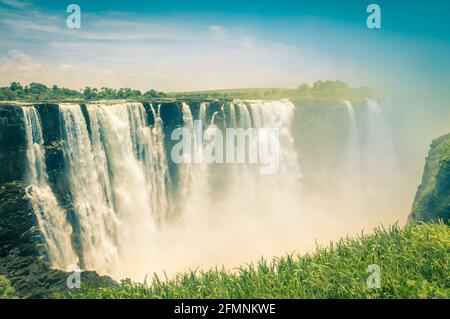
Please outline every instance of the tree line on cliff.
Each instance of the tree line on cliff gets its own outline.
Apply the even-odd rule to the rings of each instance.
[[[187,98],[210,99],[268,99],[291,98],[329,98],[350,99],[348,100],[376,97],[377,95],[374,91],[366,87],[361,87],[355,88],[342,81],[317,81],[312,84],[303,83],[294,88],[255,88],[229,89],[198,91],[165,93],[153,89],[143,92],[139,90],[128,88],[121,88],[117,89],[105,87],[99,88],[85,87],[84,89],[76,90],[66,88],[55,85],[49,87],[44,84],[35,82],[25,85],[18,82],[13,82],[8,86],[0,87],[0,100],[7,101],[47,101],[56,100],[60,101],[69,100],[100,100],[123,99],[133,100],[137,101],[154,98]]]
[[[114,89],[112,88],[103,87],[99,89],[95,88],[87,87],[79,91],[62,87],[55,85],[49,87],[41,83],[34,82],[27,85],[23,85],[18,82],[13,82],[8,86],[0,88],[0,100],[17,101],[23,100],[30,101],[66,100],[90,100],[113,99],[124,99],[157,98],[166,97],[165,93],[157,91],[153,89],[147,91],[143,93],[139,90],[127,88]]]

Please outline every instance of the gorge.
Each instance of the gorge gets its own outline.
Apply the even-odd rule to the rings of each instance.
[[[170,274],[196,267],[232,266],[258,258],[295,250],[307,251],[313,248],[316,240],[322,242],[383,223],[394,223],[400,216],[391,214],[401,196],[398,189],[402,182],[388,121],[381,104],[373,100],[350,101],[336,100],[312,106],[289,100],[157,100],[142,103],[136,102],[76,104],[72,103],[46,104],[13,103],[0,105],[1,186],[4,190],[0,195],[20,198],[20,202],[3,202],[2,211],[18,210],[19,203],[29,207],[24,228],[13,230],[2,243],[0,256],[10,255],[17,239],[31,241],[23,247],[32,251],[51,268],[65,271],[72,265],[117,279],[128,277],[139,280],[152,273],[166,271]],[[279,169],[275,174],[261,175],[258,167],[251,163],[173,162],[170,153],[176,142],[169,137],[175,128],[191,131],[193,150],[203,152],[206,145],[196,135],[194,120],[202,123],[204,132],[211,126],[219,130],[230,128],[279,128]],[[256,143],[250,136],[249,145]]]

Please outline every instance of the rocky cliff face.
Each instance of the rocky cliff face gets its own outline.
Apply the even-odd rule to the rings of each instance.
[[[23,122],[23,117],[21,109],[17,106],[13,104],[0,105],[0,184],[1,184],[15,180],[22,180],[24,176],[24,170],[26,166],[26,143]]]
[[[25,298],[51,298],[54,293],[64,293],[68,291],[66,282],[69,274],[59,270],[51,269],[46,254],[46,250],[41,233],[37,225],[31,204],[25,196],[25,183],[17,181],[13,181],[0,186],[0,275],[6,276],[20,297]],[[100,285],[113,285],[114,283],[109,277],[99,276],[94,272],[82,272],[81,277],[82,283],[96,287]]]
[[[68,290],[66,282],[68,274],[62,271],[50,268],[47,252],[42,234],[39,229],[34,211],[30,202],[25,193],[26,185],[25,181],[27,162],[25,131],[22,110],[15,104],[2,104],[0,108],[0,277],[5,275],[19,296],[23,298],[51,298],[55,292],[64,293]],[[42,123],[45,128],[46,163],[49,168],[49,175],[57,190],[59,183],[58,173],[62,164],[59,143],[59,119],[56,111],[58,105],[36,105],[42,119]],[[112,285],[115,283],[108,277],[99,276],[94,272],[82,272],[81,277],[82,283],[94,286],[102,284]]]
[[[39,230],[36,225],[35,216],[30,201],[25,196],[25,184],[18,181],[14,181],[0,185],[0,258],[7,256],[13,249],[17,255],[24,256],[44,256],[45,249],[41,251],[42,238]]]
[[[422,180],[415,197],[411,214],[409,218],[410,221],[435,221],[442,218],[444,222],[449,223],[450,215],[450,133],[433,141],[428,155],[426,161]]]

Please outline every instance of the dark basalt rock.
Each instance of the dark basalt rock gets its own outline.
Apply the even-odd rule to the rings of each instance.
[[[0,105],[0,184],[16,180],[22,180],[25,174],[26,164],[26,147],[25,128],[23,118],[23,114],[20,108],[16,105],[10,104],[5,105]]]
[[[15,181],[1,185],[0,186],[0,257],[4,257],[9,254],[11,250],[15,250],[17,255],[22,256],[34,255],[35,256],[43,255],[46,249],[42,247],[43,242],[30,201],[26,198],[25,189],[26,185],[22,182]]]
[[[67,280],[71,274],[60,270],[49,268],[47,263],[34,256],[20,256],[14,249],[9,255],[0,259],[0,274],[6,276],[15,290],[21,298],[47,298],[62,297],[66,296],[70,290],[67,285]],[[80,273],[81,286],[84,287],[88,286],[93,288],[102,287],[110,287],[116,284],[110,277],[104,276],[99,276],[96,272],[90,271],[85,271]]]
[[[160,116],[163,123],[164,139],[164,144],[166,148],[166,155],[168,159],[171,159],[170,151],[172,148],[178,141],[172,141],[171,136],[172,132],[177,128],[182,127],[184,123],[183,118],[182,106],[181,102],[176,101],[170,102],[161,103],[160,110]],[[168,168],[171,182],[178,180],[178,167],[173,161],[169,160],[168,164]],[[176,194],[177,190],[173,188],[176,183],[170,183],[169,186],[172,192]]]
[[[142,102],[143,105],[147,115],[147,123],[149,126],[153,126],[155,123],[155,118],[154,114],[152,110],[152,105],[156,114],[158,105],[154,105],[148,102]]]
[[[61,140],[61,138],[59,108],[58,104],[36,104],[34,105],[38,112],[40,117],[42,126],[44,142],[44,146],[48,146],[53,142]]]
[[[30,202],[27,198],[25,191],[26,185],[18,180],[0,185],[0,275],[5,275],[21,298],[51,298],[56,294],[65,295],[69,290],[66,283],[70,274],[56,269],[51,269],[46,253],[47,250]],[[104,276],[99,276],[96,272],[86,271],[81,273],[81,283],[90,287],[109,286],[116,284],[111,278]]]

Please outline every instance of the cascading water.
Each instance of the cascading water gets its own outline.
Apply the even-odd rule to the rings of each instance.
[[[367,100],[368,114],[368,131],[367,135],[368,143],[368,150],[371,154],[369,159],[370,165],[376,165],[376,162],[382,161],[395,167],[396,157],[393,145],[392,136],[383,109],[379,103],[373,100]]]
[[[199,120],[195,122],[188,104],[183,102],[182,104],[183,124],[183,129],[190,133],[190,150],[189,154],[183,154],[185,160],[180,166],[180,200],[183,204],[181,208],[182,214],[188,218],[197,211],[204,211],[203,207],[207,206],[209,190],[208,187],[208,169],[203,154],[203,139],[202,132],[206,123],[206,113],[207,103],[201,103],[199,113]]]
[[[364,161],[365,187],[369,202],[374,203],[374,207],[383,203],[387,202],[391,203],[390,208],[384,210],[386,214],[394,214],[391,210],[400,209],[396,207],[399,197],[394,191],[391,191],[402,187],[402,181],[400,169],[397,163],[397,158],[391,132],[382,106],[377,102],[373,100],[366,100],[368,113],[367,122],[366,147],[364,151],[365,156]]]
[[[366,144],[365,155],[366,153],[365,164],[366,174],[368,175],[368,179],[378,183],[374,185],[375,188],[382,187],[381,185],[391,184],[398,182],[399,174],[399,168],[397,162],[397,158],[393,143],[392,136],[388,123],[385,116],[384,111],[380,104],[372,100],[367,100],[368,118]],[[384,173],[379,175],[380,170]]]
[[[151,214],[156,218],[156,221],[162,223],[167,217],[169,208],[166,187],[166,178],[168,171],[164,145],[164,139],[161,120],[154,110],[152,105],[150,105],[151,111],[155,120],[154,128],[147,126],[146,113],[144,107],[139,103],[127,104],[130,122],[130,130],[132,138],[132,144],[137,159],[140,163],[144,173],[146,185],[145,186],[149,200]]]
[[[154,186],[149,182],[153,167],[151,161],[151,142],[149,129],[146,125],[144,107],[139,103],[132,104],[102,105],[88,105],[87,109],[91,118],[96,118],[100,124],[97,134],[104,137],[103,144],[110,174],[111,187],[113,196],[113,211],[112,220],[118,219],[118,233],[113,239],[120,261],[120,271],[133,268],[133,263],[137,263],[139,259],[144,258],[151,248],[152,242],[152,236],[158,216],[164,216],[166,207],[158,211],[152,211],[151,199],[158,203],[158,198],[150,198]]]
[[[60,105],[61,133],[64,143],[63,149],[65,166],[65,173],[72,202],[75,219],[78,226],[76,234],[82,250],[82,266],[87,269],[93,269],[105,273],[114,273],[117,269],[119,263],[118,238],[117,234],[120,223],[114,211],[114,202],[112,198],[114,190],[111,186],[108,175],[109,170],[106,166],[107,161],[103,146],[100,141],[100,136],[93,140],[93,147],[88,134],[87,125],[79,105]],[[95,119],[91,122],[95,123]]]
[[[360,147],[359,134],[356,115],[351,102],[346,100],[344,100],[348,116],[349,123],[347,143],[347,151],[345,155],[344,163],[343,176],[339,179],[346,183],[339,188],[347,194],[343,194],[348,198],[344,198],[345,202],[350,202],[354,207],[357,203],[355,202],[362,199],[363,195],[363,181],[361,164]],[[362,211],[362,207],[357,207]]]
[[[292,120],[294,115],[295,106],[288,100],[283,100],[281,101],[252,101],[249,103],[253,116],[255,128],[268,128],[277,129],[279,134],[280,152],[279,174],[275,174],[282,180],[284,186],[289,185],[293,187],[297,187],[302,176],[301,170],[299,164],[296,151],[294,149],[294,139],[291,133]],[[272,136],[273,138],[277,138],[279,136]],[[284,177],[280,178],[281,174]]]
[[[355,112],[352,105],[350,101],[345,100],[344,103],[346,107],[349,120],[349,136],[348,140],[349,150],[349,157],[351,162],[353,162],[355,168],[359,166],[360,157],[359,150],[359,136],[357,122]]]
[[[233,165],[231,169],[232,173],[230,177],[231,181],[229,183],[236,186],[233,191],[238,190],[242,192],[241,194],[234,194],[234,196],[229,196],[237,198],[238,203],[242,202],[242,198],[251,199],[255,199],[255,184],[257,181],[251,176],[256,176],[255,172],[251,172],[251,169],[256,170],[245,163],[238,165]],[[230,111],[229,112],[231,118],[230,122],[235,125],[232,127],[246,130],[252,128],[251,116],[247,105],[242,101],[237,100],[229,104]],[[245,153],[249,153],[249,148],[254,147],[256,142],[256,136],[250,136],[248,145],[244,151]],[[237,155],[234,155],[233,160],[237,161]],[[235,151],[237,152],[239,148],[235,147]]]
[[[68,185],[72,199],[74,215],[79,226],[78,236],[81,244],[83,266],[88,269],[94,269],[101,272],[120,276],[142,259],[147,260],[153,243],[152,237],[156,228],[156,224],[161,223],[166,219],[169,208],[166,186],[168,171],[161,120],[151,107],[155,120],[153,127],[148,127],[146,111],[141,103],[126,103],[128,104],[106,105],[92,104],[85,106],[89,119],[87,124],[79,105],[60,105],[62,136],[64,140],[64,155]]]
[[[28,179],[27,195],[31,200],[32,206],[41,231],[43,234],[48,250],[49,256],[52,266],[62,269],[67,269],[67,267],[78,262],[78,260],[72,248],[71,241],[71,236],[72,230],[66,218],[66,212],[61,209],[55,196],[49,184],[46,169],[41,122],[37,110],[31,106],[24,106],[22,109],[24,118],[27,146],[28,172]]]
[[[153,127],[147,133],[147,137],[151,147],[149,156],[150,158],[150,167],[144,164],[147,178],[147,184],[150,185],[150,194],[149,196],[152,203],[152,211],[157,217],[157,221],[161,223],[165,220],[170,213],[171,208],[170,205],[166,186],[168,182],[168,165],[164,143],[163,123],[160,117],[160,106],[158,106],[158,112],[156,112],[152,104],[150,104],[151,111],[155,120]]]
[[[160,106],[127,103],[114,105],[98,104],[78,105],[61,103],[59,110],[64,169],[61,173],[61,190],[70,200],[67,211],[61,209],[47,179],[41,127],[38,114],[33,107],[23,107],[28,144],[29,182],[32,186],[27,189],[39,224],[47,244],[50,259],[55,267],[65,269],[71,264],[79,263],[81,267],[118,278],[129,277],[140,279],[153,271],[184,271],[187,267],[208,266],[244,262],[268,253],[278,253],[297,248],[302,237],[315,238],[315,226],[335,228],[340,219],[339,210],[353,215],[358,198],[368,203],[381,202],[379,191],[366,201],[361,191],[379,190],[386,181],[379,183],[381,178],[393,179],[394,175],[384,168],[393,166],[395,156],[390,135],[382,109],[376,102],[367,101],[367,125],[359,125],[351,102],[345,101],[348,122],[348,133],[338,156],[328,171],[338,175],[331,176],[342,182],[337,188],[357,190],[342,200],[341,194],[325,198],[320,190],[311,197],[301,181],[302,175],[291,129],[295,107],[290,101],[236,100],[231,102],[201,102],[196,114],[186,102],[181,105],[182,121],[175,124],[190,133],[190,148],[183,163],[169,167],[167,155],[172,151],[166,148]],[[227,128],[255,131],[244,139],[245,162],[238,161],[236,144],[231,148],[235,156],[230,163],[227,156],[230,149],[225,146],[224,163],[215,163],[206,158],[220,131],[225,138]],[[261,162],[249,162],[251,153],[260,157],[260,146],[277,139],[279,143],[278,153],[272,154],[277,161],[274,172],[268,174],[261,174]],[[336,197],[350,205],[339,207]],[[234,136],[232,142],[238,144],[239,137]],[[264,134],[258,134],[265,129],[271,129]],[[187,252],[186,246],[196,248]],[[359,213],[367,211],[358,208]]]
[[[261,175],[258,165],[246,162],[242,163],[229,163],[228,167],[221,166],[217,170],[213,169],[214,164],[197,163],[185,164],[180,168],[181,173],[180,182],[182,186],[182,191],[190,194],[187,206],[192,206],[197,212],[205,210],[210,211],[216,210],[216,206],[222,204],[228,206],[234,204],[253,206],[255,201],[259,201],[268,207],[277,206],[282,199],[290,196],[292,191],[299,191],[301,174],[293,144],[293,139],[289,132],[294,110],[294,105],[287,101],[249,101],[248,105],[240,100],[225,105],[213,114],[209,125],[204,133],[205,137],[214,136],[214,131],[222,127],[229,127],[243,129],[277,129],[280,136],[260,136],[254,133],[248,136],[248,146],[245,150],[248,160],[250,151],[258,153],[257,145],[261,141],[263,145],[270,138],[279,138],[280,143],[279,166],[276,174],[265,176]],[[208,181],[228,169],[230,174],[222,178],[221,182],[232,186],[214,203],[207,204],[208,198],[208,192],[215,191],[208,188]],[[194,153],[204,151],[206,146],[198,138],[198,130],[194,126],[193,118],[188,104],[183,103],[183,109],[184,129],[192,132]],[[205,114],[206,104],[201,104],[199,113],[202,123],[206,121]],[[219,113],[225,113],[226,117],[218,117]],[[207,144],[212,143],[211,138],[206,138]],[[266,193],[268,189],[271,189],[269,197]],[[226,136],[226,132],[222,132],[222,136]],[[260,137],[267,140],[259,141]],[[235,153],[234,161],[238,160]],[[273,134],[273,130],[268,134]]]

